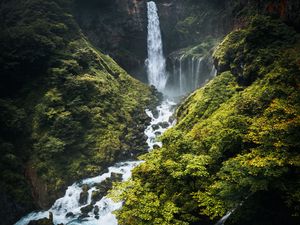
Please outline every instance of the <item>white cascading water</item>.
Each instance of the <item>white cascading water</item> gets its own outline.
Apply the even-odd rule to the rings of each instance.
[[[184,87],[183,76],[184,78],[182,67],[182,60],[184,57],[184,55],[182,55],[179,59],[179,86],[180,94],[183,94],[184,92]]]
[[[224,225],[227,220],[235,210],[232,210],[230,211],[218,221],[215,225]]]
[[[94,212],[95,208],[89,213],[87,217],[81,219],[80,217],[82,214],[80,209],[91,204],[91,196],[93,191],[96,190],[95,186],[111,176],[112,173],[122,174],[123,182],[129,179],[131,175],[131,169],[138,165],[141,161],[129,161],[127,162],[118,163],[114,166],[108,168],[108,172],[96,177],[85,179],[79,182],[77,182],[67,188],[65,195],[61,198],[56,200],[52,207],[48,211],[38,212],[34,212],[29,214],[18,221],[15,225],[24,225],[28,224],[32,220],[36,220],[44,218],[49,218],[49,212],[53,213],[53,220],[54,224],[62,224],[60,223],[71,225],[83,224],[86,225],[94,225],[98,224],[105,225],[117,225],[117,221],[112,211],[119,209],[122,205],[122,203],[115,203],[110,198],[104,197],[93,205],[99,207],[99,218],[97,219]],[[88,199],[87,204],[83,205],[79,203],[80,193],[83,191],[82,186],[87,185],[89,189],[88,192]],[[72,216],[67,217],[67,213],[72,213]]]
[[[198,58],[197,62],[196,71],[195,77],[196,77],[194,85],[194,89],[198,88],[200,85],[200,81],[199,81],[201,70],[201,66],[204,58],[203,57],[199,57],[201,58]]]
[[[204,84],[201,82],[202,70],[203,63],[204,59],[204,57],[198,57],[194,56],[192,57],[188,57],[184,54],[179,57],[174,59],[176,60],[173,63],[173,75],[175,78],[175,80],[173,89],[179,90],[171,95],[177,96],[175,95],[184,95],[193,91],[200,87],[200,86]]]
[[[148,53],[148,57],[146,61],[148,77],[148,81],[150,85],[154,85],[159,91],[163,92],[168,78],[166,71],[166,61],[163,54],[163,48],[161,34],[159,18],[156,5],[153,1],[147,3],[148,14],[147,12],[148,18],[148,36],[147,41]]]
[[[170,95],[175,97],[184,95],[188,94],[207,83],[210,79],[216,76],[217,71],[212,63],[207,61],[204,56],[191,56],[184,54],[182,54],[174,57],[172,61],[173,65],[173,75],[171,81],[173,78],[173,83],[170,88],[169,86],[167,91]],[[209,66],[211,68],[209,71]]]
[[[53,213],[53,221],[55,225],[62,223],[66,225],[118,225],[118,221],[112,211],[119,210],[122,206],[122,202],[114,202],[105,196],[94,204],[94,209],[88,213],[88,217],[80,218],[82,214],[80,209],[91,204],[91,200],[92,192],[97,189],[95,186],[111,176],[112,173],[122,174],[122,180],[125,181],[131,177],[131,170],[143,161],[128,161],[119,163],[114,166],[108,168],[108,172],[96,177],[84,179],[84,180],[77,182],[67,188],[64,197],[57,200],[49,210],[41,212],[32,212],[18,221],[15,225],[27,225],[32,220],[36,220],[44,218],[49,218],[49,212]],[[163,133],[175,123],[170,120],[173,113],[175,103],[166,99],[161,105],[157,107],[157,113],[156,118],[150,110],[146,110],[147,115],[151,118],[151,123],[145,130],[145,134],[147,137],[147,141],[150,152],[155,145],[160,146],[163,144],[157,140],[157,137]],[[79,203],[80,194],[83,190],[83,185],[88,185],[88,199],[87,203],[83,205]],[[98,206],[99,209],[98,218],[95,214],[95,206]],[[72,212],[72,216],[68,217],[66,216]]]
[[[88,178],[75,183],[68,187],[63,197],[57,200],[49,210],[38,212],[33,212],[20,219],[15,225],[26,225],[32,220],[36,220],[44,218],[49,218],[49,213],[51,212],[53,216],[53,221],[55,225],[62,223],[66,225],[118,225],[118,221],[112,211],[119,210],[122,206],[122,202],[113,202],[112,200],[105,196],[100,200],[96,202],[92,202],[92,194],[96,189],[97,184],[100,184],[108,178],[112,176],[113,173],[122,175],[122,180],[125,181],[131,177],[131,170],[143,161],[128,161],[119,163],[114,166],[108,168],[108,172],[93,178]],[[154,85],[158,90],[163,91],[167,80],[165,65],[165,60],[162,53],[162,45],[156,6],[154,2],[148,2],[149,31],[148,36],[148,56],[148,75],[150,84]],[[151,123],[145,130],[145,134],[147,137],[147,142],[150,152],[156,145],[160,146],[163,144],[156,139],[176,122],[170,120],[173,113],[175,103],[166,99],[156,109],[157,113],[154,115],[150,110],[146,110],[147,115],[151,118]],[[88,196],[86,204],[80,204],[80,195],[83,190],[83,186],[88,187]],[[88,214],[83,217],[80,209],[93,204],[93,208]],[[95,213],[95,205],[99,210],[99,212]]]

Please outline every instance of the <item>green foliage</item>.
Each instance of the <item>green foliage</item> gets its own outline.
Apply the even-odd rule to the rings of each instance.
[[[130,154],[127,150],[132,150],[134,133],[139,131],[131,131],[131,137],[124,141],[124,136],[128,135],[127,124],[139,125],[142,115],[136,114],[137,109],[143,110],[150,102],[151,91],[144,85],[133,79],[110,58],[93,49],[85,39],[80,39],[70,43],[65,49],[65,55],[56,59],[55,67],[49,67],[47,76],[50,81],[50,86],[44,92],[34,110],[32,124],[32,135],[35,153],[34,158],[38,174],[43,174],[49,186],[59,190],[65,186],[58,186],[56,181],[63,180],[67,183],[83,177],[96,175],[108,165]],[[55,174],[51,181],[46,178]]]
[[[280,224],[278,221],[294,225],[299,218],[299,129],[300,96],[299,87],[300,82],[299,49],[300,43],[296,41],[298,36],[290,28],[278,21],[265,17],[256,17],[247,28],[230,33],[219,46],[214,55],[221,73],[204,87],[191,94],[177,109],[177,125],[166,132],[162,137],[163,147],[143,156],[144,163],[134,170],[132,179],[123,190],[124,207],[116,214],[123,224],[150,224],[149,221],[159,220],[167,224],[210,224],[230,210],[238,207],[229,220],[229,224],[238,224],[242,221],[252,225],[257,218],[258,224]],[[175,210],[170,212],[176,220],[171,223],[163,216],[164,210],[160,206],[171,202]],[[274,202],[274,212],[270,213],[261,209],[269,206],[262,199]],[[152,206],[151,210],[142,210],[149,205]],[[244,213],[252,216],[245,219]],[[152,208],[157,209],[153,213]]]
[[[177,25],[176,24],[176,29],[181,33],[185,34],[189,34],[190,32],[190,30],[189,29],[194,26],[198,19],[197,17],[190,16],[186,18],[182,21],[179,21]]]
[[[22,1],[18,0],[9,1],[1,2],[0,12],[1,16],[0,53],[1,72],[0,85],[0,97],[1,123],[1,131],[0,142],[2,158],[0,162],[1,172],[1,185],[4,194],[9,195],[16,204],[26,201],[32,202],[29,186],[23,174],[38,174],[33,179],[33,192],[40,187],[34,186],[36,182],[47,187],[47,193],[41,193],[49,199],[41,199],[43,207],[52,203],[65,188],[69,184],[84,177],[90,177],[100,173],[103,169],[119,160],[129,157],[132,153],[138,155],[144,150],[144,139],[139,135],[141,130],[135,128],[145,126],[147,116],[144,110],[151,104],[156,104],[157,100],[152,89],[132,78],[108,56],[95,49],[84,37],[71,15],[71,0],[53,0],[49,1],[35,0]],[[27,171],[30,166],[32,172]]]
[[[272,68],[274,60],[279,60],[281,50],[283,47],[288,48],[295,43],[299,35],[293,30],[287,26],[282,21],[271,19],[268,17],[258,15],[253,17],[247,29],[243,29],[235,31],[228,35],[218,47],[214,53],[214,57],[217,63],[218,71],[221,72],[229,70],[237,77],[239,83],[243,85],[249,85],[259,77],[269,72]]]
[[[24,166],[23,161],[28,155],[27,148],[29,140],[27,139],[28,133],[27,127],[24,125],[26,117],[26,113],[23,108],[19,108],[15,102],[11,100],[0,99],[0,109],[1,113],[0,122],[1,125],[0,130],[0,152],[1,156],[0,161],[0,188],[2,193],[1,198],[5,193],[7,198],[14,200],[14,199],[18,199],[18,201],[20,208],[26,207],[30,208],[32,205],[30,194],[30,190],[27,181],[23,175],[24,171]]]

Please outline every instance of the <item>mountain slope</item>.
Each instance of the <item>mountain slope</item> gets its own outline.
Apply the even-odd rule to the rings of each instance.
[[[121,224],[211,224],[231,210],[236,209],[226,223],[248,225],[259,224],[268,225],[291,224],[296,225],[299,220],[299,158],[300,94],[299,90],[300,66],[300,51],[299,35],[294,30],[278,20],[262,16],[255,16],[245,28],[231,32],[217,48],[214,54],[215,63],[218,68],[219,75],[205,86],[192,94],[179,106],[176,115],[178,121],[176,126],[165,133],[162,138],[163,147],[142,157],[147,161],[134,170],[132,181],[120,187],[123,192],[124,206],[117,214]]]
[[[48,208],[56,198],[62,195],[66,186],[83,177],[89,177],[102,172],[105,168],[118,160],[141,154],[147,147],[143,133],[144,128],[149,121],[144,109],[156,104],[157,98],[153,95],[154,90],[132,78],[108,56],[103,54],[91,46],[75,23],[71,14],[71,1],[65,0],[53,0],[49,1],[33,0],[22,1],[18,0],[1,1],[0,10],[1,19],[0,52],[1,73],[0,84],[0,103],[1,116],[0,143],[1,159],[0,163],[1,211],[2,224],[10,224],[25,213],[35,208]]]

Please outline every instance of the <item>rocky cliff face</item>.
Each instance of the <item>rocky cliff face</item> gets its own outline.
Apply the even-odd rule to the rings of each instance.
[[[114,58],[119,64],[134,76],[146,82],[145,77],[144,61],[147,56],[147,42],[146,5],[146,1],[136,0],[103,0],[101,1],[89,0],[87,1],[75,1],[74,13],[80,27],[91,42],[97,47]]]
[[[213,0],[209,1],[203,0],[189,0],[185,1],[177,0],[155,0],[158,6],[164,45],[164,51],[166,56],[177,50],[186,47],[199,44],[209,38],[220,38],[234,29],[238,29],[245,26],[248,21],[247,16],[257,14],[267,14],[281,19],[298,30],[300,29],[300,15],[299,17],[300,3],[296,0],[271,0],[267,1],[245,0],[233,1]],[[99,1],[91,0],[82,2],[76,1],[75,11],[76,17],[83,31],[93,44],[116,59],[126,70],[141,80],[146,81],[146,74],[144,64],[147,54],[147,15],[146,0],[103,0]]]
[[[106,53],[110,55],[124,68],[131,74],[142,81],[147,81],[144,63],[147,56],[147,11],[146,0],[126,0],[98,1],[91,0],[83,2],[75,1],[74,11],[76,16],[77,21],[84,33],[93,44]],[[164,54],[168,55],[177,50],[194,44],[198,44],[209,36],[216,38],[222,36],[229,29],[229,22],[225,21],[220,16],[225,8],[224,4],[216,4],[215,1],[190,1],[168,0],[156,0],[158,6],[162,32],[164,47]]]

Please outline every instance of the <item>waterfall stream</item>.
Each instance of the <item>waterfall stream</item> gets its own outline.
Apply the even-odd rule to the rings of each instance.
[[[122,206],[122,202],[114,202],[103,193],[102,198],[92,199],[96,192],[107,183],[111,184],[114,178],[119,177],[118,181],[125,181],[131,178],[131,170],[143,161],[129,161],[117,163],[113,166],[108,168],[108,172],[102,174],[96,177],[84,179],[75,183],[68,187],[63,197],[56,200],[50,209],[46,211],[37,212],[33,212],[20,219],[15,225],[26,225],[32,220],[36,220],[44,218],[49,218],[52,214],[54,224],[75,225],[79,224],[88,225],[118,225],[118,221],[112,211],[119,210]],[[151,122],[144,132],[147,137],[147,143],[150,151],[157,146],[162,146],[162,143],[157,140],[157,137],[164,133],[167,129],[174,125],[174,121],[171,120],[175,103],[165,96],[170,95],[170,91],[165,87],[167,82],[166,62],[163,53],[161,34],[158,14],[156,5],[153,1],[147,2],[148,18],[148,37],[147,41],[148,47],[148,58],[146,61],[149,84],[155,86],[158,90],[164,94],[164,99],[160,105],[156,108],[156,113],[146,110],[147,115],[151,118]],[[199,87],[201,82],[200,78],[203,57],[192,57],[187,65],[183,54],[173,62],[173,74],[177,80],[173,88],[172,96],[182,95],[194,90]],[[231,215],[229,214],[220,220],[220,225]],[[215,75],[216,71],[213,67],[210,73],[211,76]],[[86,201],[81,201],[84,193]],[[187,72],[182,66],[188,67]],[[112,186],[108,186],[108,191],[111,187]],[[178,67],[174,64],[177,62]]]
[[[131,170],[143,161],[128,161],[115,164],[114,166],[108,168],[108,172],[92,178],[88,178],[75,183],[68,187],[63,197],[56,200],[50,209],[46,211],[37,212],[33,212],[20,219],[15,225],[26,225],[32,220],[38,220],[44,218],[49,218],[51,212],[53,219],[54,224],[75,225],[79,224],[86,225],[117,225],[118,221],[112,211],[122,208],[122,202],[114,202],[106,196],[97,201],[92,201],[92,196],[99,186],[103,184],[113,177],[120,176],[122,181],[128,180],[131,176]],[[160,32],[158,15],[156,6],[154,2],[148,2],[148,58],[147,62],[148,66],[148,74],[149,84],[153,85],[159,90],[163,92],[167,79],[165,61],[162,50],[161,32]],[[170,118],[172,116],[175,103],[165,98],[157,108],[155,114],[149,110],[146,110],[147,115],[151,118],[151,122],[144,132],[147,137],[147,142],[150,152],[156,145],[161,147],[162,143],[157,140],[157,137],[166,131],[173,123]],[[81,198],[82,193],[86,193],[86,202],[82,203]],[[88,209],[88,212],[83,212]]]
[[[173,84],[170,89],[172,90],[167,90],[168,94],[175,96],[179,96],[187,94],[195,90],[204,84],[206,81],[205,77],[209,79],[214,76],[214,72],[207,71],[207,63],[204,62],[204,57],[196,56],[188,56],[183,54],[177,57],[173,61]]]
[[[49,210],[40,212],[32,212],[18,221],[15,225],[27,225],[32,220],[36,220],[44,218],[49,218],[49,212],[53,213],[53,220],[54,224],[75,225],[79,224],[86,225],[117,225],[118,223],[113,211],[114,211],[122,207],[122,202],[114,202],[105,196],[100,200],[93,203],[91,197],[97,186],[115,174],[121,175],[124,182],[131,177],[131,170],[136,166],[142,162],[140,161],[128,161],[126,162],[122,162],[108,168],[108,172],[93,178],[88,178],[75,183],[68,187],[63,197],[57,200]],[[172,121],[170,121],[170,117],[172,116],[175,103],[168,100],[164,100],[161,105],[157,107],[157,113],[155,117],[150,110],[146,110],[147,115],[151,118],[151,122],[144,132],[147,137],[147,141],[149,148],[149,152],[156,145],[161,146],[161,142],[157,141],[157,137],[165,131],[172,125]],[[80,196],[85,186],[88,186],[88,201],[84,204],[80,204]],[[84,216],[80,209],[92,205],[93,209]]]

